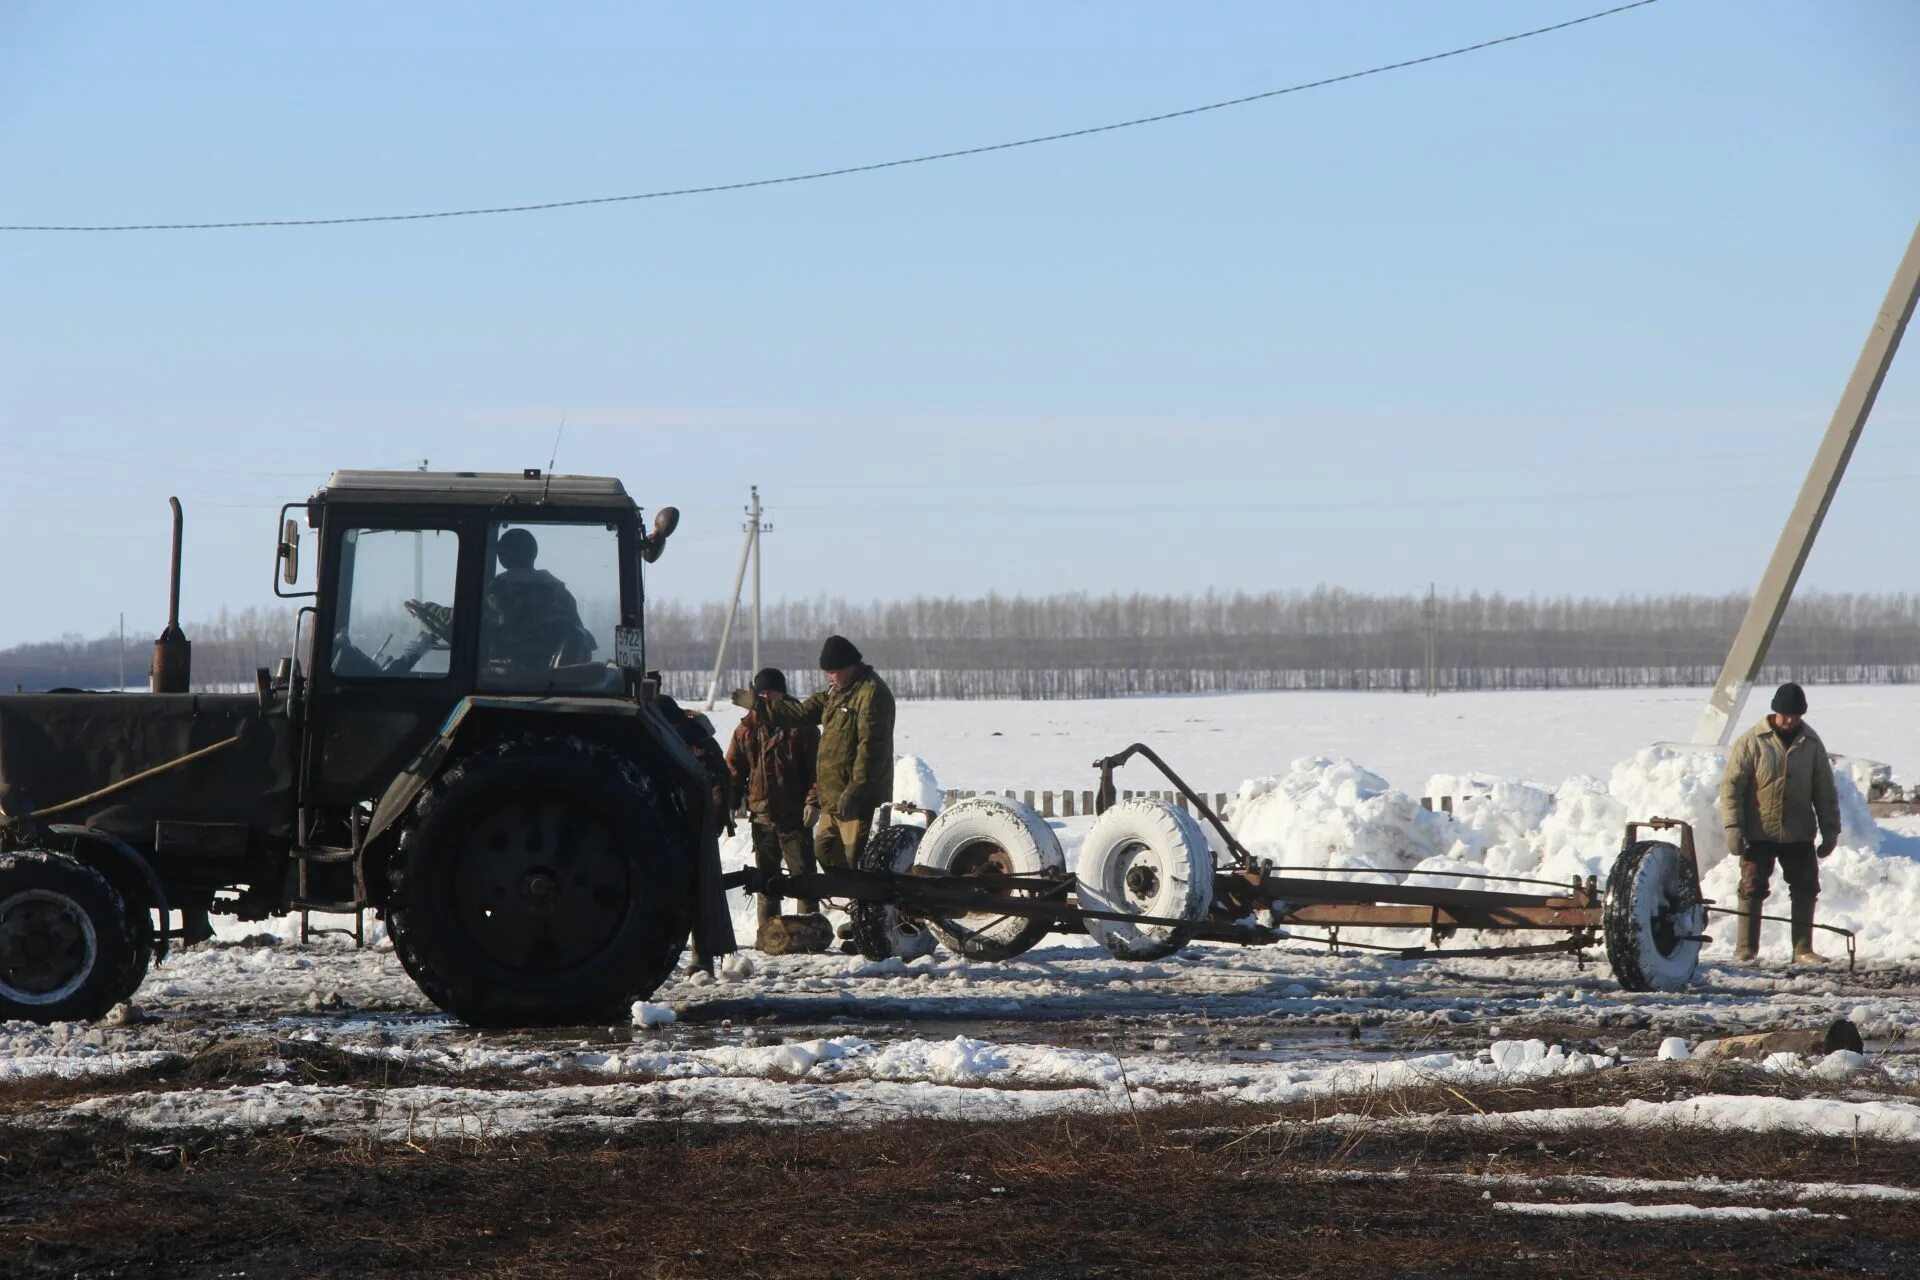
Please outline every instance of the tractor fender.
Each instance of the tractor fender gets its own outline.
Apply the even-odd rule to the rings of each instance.
[[[611,730],[622,721],[642,732],[649,748],[690,783],[698,783],[707,775],[690,747],[655,713],[635,703],[605,699],[526,696],[473,697],[463,698],[452,710],[437,736],[395,777],[377,802],[362,840],[362,849],[371,846],[398,822],[429,782],[437,776],[460,743],[510,727],[515,729],[574,728]]]
[[[678,718],[686,714],[665,700],[652,704],[586,697],[466,697],[452,710],[439,733],[384,791],[361,839],[363,871],[370,881],[380,879],[379,863],[394,827],[448,762],[476,742],[491,739],[506,731],[553,730],[575,733],[647,756],[652,766],[678,779],[678,784],[696,806],[697,824],[688,831],[694,857],[694,943],[701,956],[711,957],[733,950],[736,946],[723,888],[718,847],[720,813],[705,799],[715,781],[683,733],[683,728],[706,741],[710,751],[717,750],[704,717],[683,727]]]
[[[69,824],[49,824],[46,829],[52,834],[72,839],[76,842],[74,856],[97,871],[116,889],[129,880],[138,883],[144,890],[153,908],[159,911],[164,924],[169,907],[164,887],[153,867],[136,849],[118,837],[91,827]],[[153,957],[156,964],[164,962],[168,949],[167,939],[163,928],[155,931]]]

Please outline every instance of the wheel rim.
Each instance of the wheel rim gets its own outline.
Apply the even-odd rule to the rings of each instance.
[[[980,840],[964,847],[955,854],[950,866],[951,874],[982,879],[1006,877],[1016,873],[1012,855],[1002,846],[990,840]],[[960,916],[955,919],[970,921],[985,919],[989,925],[1007,918],[1004,914],[993,914],[987,910]]]
[[[453,866],[453,901],[469,941],[482,956],[505,968],[545,975],[590,962],[612,943],[626,917],[632,892],[631,869],[610,824],[569,798],[548,797],[513,801],[482,816],[469,828]]]
[[[1123,901],[1132,909],[1144,914],[1153,914],[1166,880],[1160,860],[1148,846],[1139,842],[1132,842],[1113,851],[1109,856],[1107,880],[1108,898]]]
[[[1658,904],[1648,923],[1650,941],[1661,958],[1672,958],[1683,945],[1682,937],[1700,933],[1701,922],[1694,918],[1700,904],[1699,894],[1692,886],[1684,864],[1676,856],[1668,859],[1658,886]]]
[[[70,997],[88,980],[98,956],[98,939],[92,920],[83,907],[65,895],[45,890],[25,890],[0,901],[0,994],[23,1005],[51,1005]]]

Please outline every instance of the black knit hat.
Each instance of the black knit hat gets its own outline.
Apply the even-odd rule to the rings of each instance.
[[[769,667],[761,669],[752,679],[752,690],[756,693],[773,692],[783,694],[787,692],[786,678],[781,670]]]
[[[862,654],[848,639],[836,634],[828,637],[823,646],[819,662],[820,669],[824,671],[832,671],[854,666],[862,663]]]
[[[1808,708],[1808,702],[1804,691],[1798,683],[1789,682],[1779,686],[1772,699],[1771,710],[1776,713],[1785,715],[1804,716]]]

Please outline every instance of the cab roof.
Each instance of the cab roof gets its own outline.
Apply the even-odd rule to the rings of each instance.
[[[577,508],[633,508],[634,504],[617,478],[569,475],[546,475],[536,468],[520,473],[337,470],[313,499],[314,503],[344,502],[392,505],[407,504],[494,506],[517,505]]]

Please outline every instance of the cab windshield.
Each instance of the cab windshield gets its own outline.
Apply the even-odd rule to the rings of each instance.
[[[523,693],[618,693],[624,689],[624,676],[614,661],[614,632],[621,618],[619,540],[615,525],[498,521],[489,525],[479,637],[479,688],[484,691]]]

